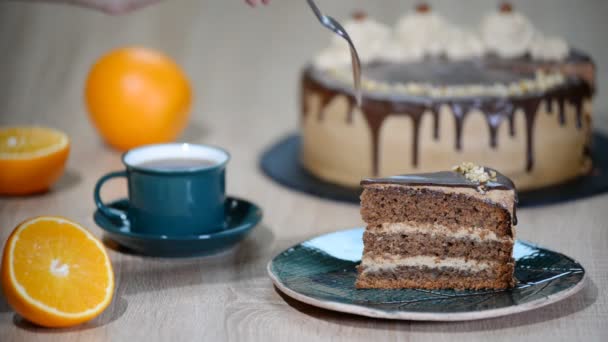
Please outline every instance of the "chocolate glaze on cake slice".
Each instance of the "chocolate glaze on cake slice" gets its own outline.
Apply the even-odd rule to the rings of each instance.
[[[465,289],[502,289],[514,286],[512,252],[514,240],[515,210],[517,199],[515,187],[509,179],[494,170],[466,163],[452,171],[424,174],[407,175],[375,179],[366,179],[361,182],[364,190],[361,197],[361,214],[367,225],[364,235],[364,250],[356,286],[360,288],[413,288],[436,289],[448,288]]]

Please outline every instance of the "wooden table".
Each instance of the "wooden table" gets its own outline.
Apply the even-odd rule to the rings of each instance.
[[[213,257],[184,260],[144,258],[110,251],[117,279],[114,302],[102,316],[83,326],[57,331],[38,328],[17,317],[0,296],[0,340],[116,341],[257,340],[269,341],[320,340],[351,341],[420,340],[449,341],[525,340],[608,341],[608,195],[544,208],[521,210],[518,236],[573,256],[585,266],[591,280],[580,294],[543,309],[504,318],[458,323],[425,323],[376,320],[320,310],[282,297],[273,287],[264,269],[270,258],[291,245],[315,235],[362,224],[357,206],[322,200],[282,188],[262,175],[257,166],[258,156],[264,147],[297,127],[297,72],[311,55],[326,44],[330,36],[316,24],[302,1],[278,1],[266,9],[250,10],[239,1],[190,1],[169,1],[127,16],[114,17],[66,6],[0,2],[0,124],[42,124],[63,129],[74,141],[66,175],[49,194],[20,198],[0,198],[0,243],[3,247],[9,232],[21,221],[32,216],[46,214],[63,215],[86,225],[98,236],[103,235],[92,219],[93,210],[92,189],[95,182],[105,172],[120,169],[119,154],[103,145],[89,123],[83,104],[83,84],[88,68],[97,57],[112,48],[124,45],[141,45],[161,49],[175,57],[187,70],[196,92],[192,122],[182,140],[224,146],[234,155],[228,171],[228,193],[254,200],[266,210],[263,223],[236,250]],[[517,3],[545,31],[559,33],[594,55],[600,67],[600,90],[596,104],[596,127],[608,128],[607,74],[608,52],[606,44],[608,1],[543,0]],[[358,5],[384,21],[392,23],[414,2],[400,0],[321,2],[325,10],[342,18]],[[480,14],[492,9],[493,1],[476,0],[463,2],[433,1],[436,7],[453,16],[458,23],[476,22]],[[117,181],[107,186],[103,197],[110,199],[125,196],[125,184]]]

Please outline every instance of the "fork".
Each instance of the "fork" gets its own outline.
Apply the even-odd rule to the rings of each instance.
[[[361,66],[359,57],[355,47],[349,35],[340,23],[332,17],[324,15],[322,13],[313,0],[307,0],[308,5],[312,10],[317,18],[323,26],[345,39],[348,43],[350,47],[351,59],[355,92],[355,99],[358,106],[360,106],[362,101],[361,80]]]

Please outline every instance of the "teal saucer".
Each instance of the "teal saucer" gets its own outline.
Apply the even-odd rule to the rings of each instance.
[[[120,246],[130,252],[147,256],[164,257],[190,257],[214,254],[227,249],[237,244],[262,220],[262,210],[254,204],[245,200],[232,197],[228,197],[226,201],[226,228],[210,234],[185,236],[157,235],[150,235],[131,232],[128,221],[116,222],[109,219],[97,210],[94,214],[94,219],[97,225],[104,230],[107,237],[115,242]],[[125,210],[129,206],[128,199],[122,199],[108,204],[108,207],[121,210]]]
[[[513,254],[516,264],[515,269],[516,287],[506,290],[482,290],[472,291],[406,289],[400,290],[356,289],[355,284],[357,273],[356,267],[360,261],[363,250],[363,227],[322,235],[294,246],[277,255],[268,265],[268,272],[275,286],[288,296],[305,303],[330,310],[377,318],[434,321],[458,321],[491,318],[532,310],[561,300],[581,290],[585,283],[585,270],[580,264],[567,256],[520,240],[516,241]]]

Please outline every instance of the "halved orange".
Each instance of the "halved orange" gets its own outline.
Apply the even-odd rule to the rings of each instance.
[[[69,152],[70,143],[67,135],[59,131],[49,128],[29,126],[19,127],[0,127],[0,194],[11,195],[25,195],[45,191],[56,181],[60,178],[64,171]]]
[[[62,327],[76,325],[92,319],[102,313],[111,302],[114,290],[114,277],[111,263],[102,243],[83,227],[65,218],[52,216],[44,216],[27,220],[15,228],[5,245],[2,262],[1,281],[8,302],[14,310],[26,319],[41,326],[52,327]]]

